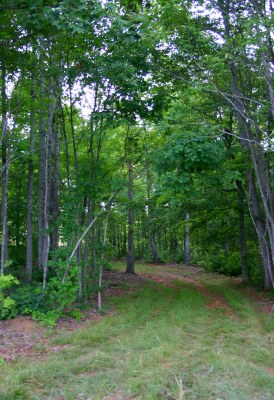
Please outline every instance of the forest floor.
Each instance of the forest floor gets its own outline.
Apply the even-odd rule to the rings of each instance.
[[[94,301],[89,303],[89,307],[84,311],[82,320],[77,322],[71,318],[62,318],[55,329],[50,331],[25,316],[7,321],[0,321],[0,400],[29,400],[33,399],[72,400],[152,400],[156,399],[203,400],[274,400],[274,315],[270,313],[274,300],[272,296],[243,285],[239,278],[232,278],[205,272],[201,267],[190,267],[173,264],[166,265],[136,264],[137,275],[124,275],[125,263],[115,262],[113,271],[104,272],[105,287],[103,297],[104,315],[98,315]]]

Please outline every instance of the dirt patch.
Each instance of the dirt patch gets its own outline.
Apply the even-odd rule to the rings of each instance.
[[[134,400],[133,398],[128,396],[122,391],[118,391],[116,392],[111,394],[104,397],[104,400]]]
[[[18,317],[15,319],[8,320],[6,321],[2,321],[1,325],[7,329],[15,332],[19,332],[23,334],[26,333],[39,333],[41,330],[41,326],[39,329],[39,327],[34,321],[29,318],[31,317]]]
[[[219,299],[215,299],[212,304],[207,305],[207,308],[211,309],[215,309],[226,308],[227,306],[226,302],[221,298],[217,298]]]
[[[128,283],[134,286],[139,286],[139,285],[144,283],[144,279],[141,275],[137,274],[131,274],[120,272],[109,271],[105,271],[103,275],[103,281],[106,286],[107,287],[115,285],[119,285],[123,284]]]
[[[14,360],[19,357],[22,358],[27,357],[34,352],[34,347],[37,346],[37,348],[43,343],[44,329],[40,327],[33,321],[28,317],[19,317],[13,320],[3,321],[0,322],[0,356],[4,361],[9,362]]]
[[[174,273],[167,272],[164,278],[161,274],[157,275],[147,274],[143,274],[146,278],[155,282],[165,285],[165,286],[181,290],[183,289],[174,282],[178,281],[193,285],[193,289],[201,293],[206,299],[207,303],[206,307],[209,309],[222,309],[229,315],[234,318],[236,318],[236,315],[233,309],[226,301],[224,297],[220,294],[215,294],[211,292],[203,285],[199,282],[197,278],[188,276],[184,276]]]
[[[50,353],[59,351],[67,347],[66,345],[56,346],[51,345],[47,334],[48,329],[39,324],[32,321],[30,317],[26,316],[21,316],[14,319],[5,321],[0,321],[0,359],[1,359],[8,363],[19,358],[34,358],[39,361],[44,360]],[[95,322],[98,321],[102,318],[95,309],[84,310],[82,319],[79,321],[69,317],[63,317],[59,319],[52,335],[58,334],[61,332],[71,332],[82,327],[85,327],[89,321]]]
[[[147,279],[164,285],[168,287],[180,289],[178,288],[181,288],[177,285],[175,281],[179,281],[192,284],[196,282],[191,278],[181,276],[176,274],[172,274],[168,273],[164,276],[160,274],[159,275],[155,275],[143,273],[142,275]]]
[[[274,311],[274,299],[270,297],[272,296],[270,294],[258,291],[256,288],[252,287],[246,287],[242,288],[238,286],[239,287],[235,286],[235,287],[243,292],[251,301],[254,308],[259,311],[265,313],[269,314]]]
[[[143,273],[142,275],[148,280],[161,284],[166,285],[164,286],[175,288],[175,287],[179,288],[171,280],[166,277],[165,278],[161,276],[157,275],[155,275]]]
[[[189,283],[193,283],[193,284],[197,282],[197,279],[194,278],[194,276],[183,276],[172,273],[168,273],[168,278],[175,280],[176,280]]]
[[[104,282],[103,297],[106,298],[109,296],[121,296],[133,291],[139,288],[145,284],[145,280],[142,275],[136,274],[130,274],[119,272],[107,271],[104,272],[103,281]]]
[[[274,368],[266,368],[266,370],[269,374],[274,375]]]

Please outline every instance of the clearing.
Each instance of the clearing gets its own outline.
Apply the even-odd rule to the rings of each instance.
[[[136,265],[137,276],[129,276],[122,273],[125,267],[123,263],[113,263],[115,271],[105,273],[106,288],[104,292],[105,315],[99,316],[92,307],[85,311],[83,320],[79,322],[69,319],[62,320],[54,331],[49,332],[44,328],[23,317],[0,323],[0,367],[1,371],[0,400],[138,400],[174,399],[182,400],[274,400],[274,394],[274,315],[269,319],[273,299],[269,296],[243,286],[239,279],[207,273],[201,268],[172,265]]]

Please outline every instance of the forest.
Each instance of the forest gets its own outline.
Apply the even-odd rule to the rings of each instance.
[[[242,276],[243,282],[257,285],[267,291],[273,288],[274,277],[273,128],[274,123],[273,54],[273,1],[220,0],[206,1],[70,0],[1,0],[0,52],[1,76],[1,241],[0,318],[5,319],[19,315],[32,315],[34,319],[54,321],[77,301],[83,301],[102,290],[102,270],[111,268],[110,260],[127,260],[126,273],[135,274],[134,263],[137,259],[152,263],[177,263],[203,266],[206,270],[232,276]]]
[[[0,400],[272,400],[274,396],[274,133],[274,31],[274,1],[268,0],[0,0],[0,96],[1,120],[0,256]]]

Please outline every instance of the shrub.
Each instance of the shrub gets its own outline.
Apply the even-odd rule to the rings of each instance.
[[[15,300],[5,294],[5,291],[11,287],[11,286],[19,284],[19,280],[12,275],[10,274],[8,275],[4,275],[0,276],[0,319],[5,319],[14,317],[17,315],[17,311],[16,304]]]
[[[38,309],[43,307],[45,300],[45,293],[44,293],[41,285],[33,286],[35,285],[24,285],[19,288],[10,295],[10,296],[16,303],[19,314],[24,315],[30,315],[34,311]]]

